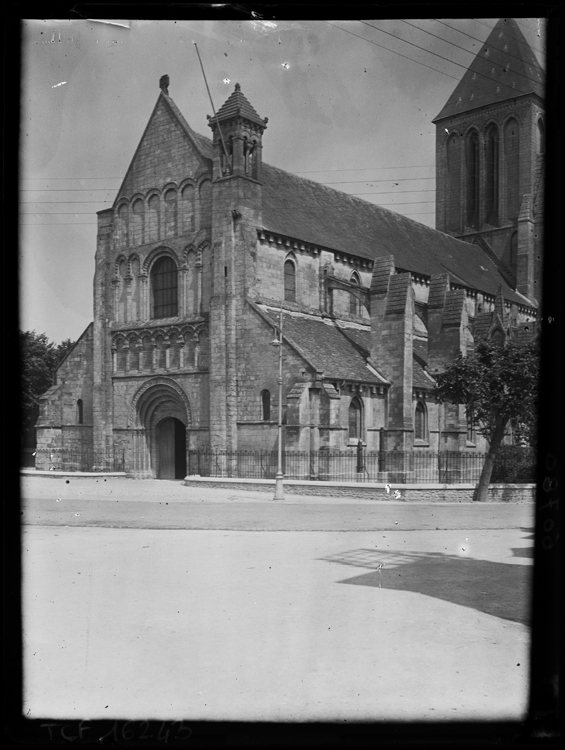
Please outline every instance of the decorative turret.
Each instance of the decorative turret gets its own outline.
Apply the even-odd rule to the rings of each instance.
[[[256,181],[261,181],[261,162],[262,136],[269,118],[261,118],[241,91],[240,85],[237,83],[233,92],[214,117],[208,116],[209,125],[213,132],[213,180],[237,176],[242,176]]]

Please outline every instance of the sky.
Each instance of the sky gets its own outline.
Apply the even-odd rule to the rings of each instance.
[[[23,22],[20,153],[20,328],[46,334],[52,342],[78,338],[91,321],[97,212],[111,206],[158,98],[160,76],[169,74],[169,92],[193,130],[210,137],[206,117],[212,110],[194,43],[198,46],[216,112],[238,84],[260,116],[270,118],[263,139],[263,161],[382,205],[430,226],[435,227],[435,128],[432,123],[498,19],[456,19],[335,21],[150,21],[28,20]],[[545,63],[545,19],[516,19],[541,65]]]

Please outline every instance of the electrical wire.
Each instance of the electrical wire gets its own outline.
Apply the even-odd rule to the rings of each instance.
[[[465,31],[456,28],[438,19],[433,19],[434,21],[443,25],[450,29],[455,31],[468,37],[473,40],[478,42],[483,46],[487,40],[482,41],[482,40],[472,35]],[[502,52],[506,51],[494,45],[491,45],[493,49]],[[491,31],[495,28],[494,27],[490,27],[485,24],[482,24]],[[511,55],[509,56],[521,61],[521,58]],[[544,53],[536,48],[535,48],[540,54]],[[539,64],[538,63],[538,69],[543,70]],[[527,42],[528,46],[531,47],[531,45]],[[483,22],[477,21],[481,24]]]
[[[469,54],[476,58],[477,54],[475,51],[466,49],[466,48],[448,40],[425,29],[409,22],[410,21],[403,20],[402,22],[409,26],[425,33],[435,38]],[[504,53],[510,58],[518,60],[522,63],[522,59],[503,50],[491,44],[492,48]],[[517,74],[533,82],[537,82],[525,75],[518,73]],[[543,72],[543,69],[538,65],[537,67]],[[460,31],[463,33],[470,36],[467,32]],[[448,28],[454,28],[453,26]],[[475,37],[469,37],[473,39]]]
[[[360,22],[380,32],[402,41],[421,50],[433,55],[441,59],[459,67],[466,71],[469,70],[469,65],[464,65],[418,45],[377,27],[365,21]],[[518,75],[534,83],[540,83],[524,75],[513,71],[513,75]],[[502,85],[515,92],[512,86],[501,81],[497,81],[498,85]],[[481,77],[490,81],[494,80],[490,76],[477,72],[476,74]],[[475,84],[469,84],[480,90],[487,91],[488,90]]]

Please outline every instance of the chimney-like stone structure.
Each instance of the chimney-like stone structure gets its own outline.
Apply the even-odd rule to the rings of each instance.
[[[395,274],[394,256],[375,259],[371,284],[371,357],[391,383],[388,398],[387,433],[386,450],[408,451],[413,447],[413,334],[414,294],[409,273]]]
[[[451,290],[448,273],[431,276],[428,303],[428,365],[432,375],[447,368],[459,353],[466,355],[467,348],[468,315],[466,303],[466,294],[463,289]],[[443,404],[440,414],[440,430],[439,447],[440,451],[460,451],[466,447],[467,427],[465,406],[456,404]]]

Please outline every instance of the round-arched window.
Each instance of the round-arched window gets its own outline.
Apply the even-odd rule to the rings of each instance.
[[[296,267],[294,261],[290,259],[287,259],[284,264],[284,297],[285,301],[296,302]]]
[[[414,431],[414,438],[418,441],[427,441],[427,413],[425,405],[422,401],[418,401],[415,408]]]
[[[360,305],[359,298],[351,293],[349,296],[349,314],[356,316],[360,315]],[[350,284],[353,286],[360,286],[360,280],[358,274],[354,271],[350,279]]]
[[[265,389],[261,393],[261,417],[263,421],[270,421],[271,417],[271,396],[270,391]]]
[[[358,396],[354,396],[351,401],[349,408],[349,440],[357,440],[362,439],[362,404]]]
[[[154,264],[151,271],[151,284],[152,318],[158,318],[175,317],[178,313],[178,274],[176,264],[172,258],[165,256],[158,259]]]

